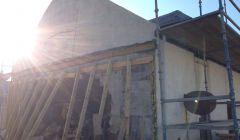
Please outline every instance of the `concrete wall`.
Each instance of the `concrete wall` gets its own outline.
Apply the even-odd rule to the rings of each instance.
[[[166,92],[166,97],[167,99],[176,98],[183,98],[184,94],[185,94],[196,89],[195,78],[194,57],[192,53],[184,50],[169,43],[166,43],[165,49],[166,71],[166,87],[167,85]],[[190,114],[186,117],[185,113],[185,109],[183,105],[183,103],[174,103],[170,104],[167,104],[166,108],[167,112],[166,117],[167,115],[167,124],[185,123],[187,117],[191,122],[192,122],[196,121],[198,117],[196,115]],[[177,140],[177,138],[181,138],[182,140],[186,139],[186,137],[187,131],[183,130],[170,130],[169,129],[168,134],[169,139],[173,140]],[[190,138],[196,140],[199,138],[199,133],[195,131],[190,131],[189,134]]]
[[[152,40],[154,35],[155,25],[144,19],[119,6],[113,3],[108,0],[53,0],[43,17],[39,25],[43,35],[40,36],[38,46],[36,50],[35,58],[35,63],[39,64],[45,63],[49,63],[61,59],[78,56],[89,53],[110,48],[124,46],[133,44],[138,43],[142,43],[146,41]]]
[[[170,99],[171,98],[182,98],[184,94],[194,90],[204,90],[204,84],[203,61],[195,57],[192,53],[169,43],[166,43],[165,50],[166,80],[167,92],[166,98]],[[208,68],[207,68],[209,84],[209,91],[215,95],[227,95],[229,91],[228,90],[228,83],[226,74],[226,70],[223,66],[211,61],[208,61]],[[190,122],[194,122],[198,121],[198,116],[190,113],[186,116],[184,107],[182,103],[174,103],[172,104],[167,104],[166,108],[167,112],[166,117],[167,115],[167,123],[170,124],[179,123],[183,123],[187,120]],[[227,120],[227,110],[226,105],[218,105],[211,115],[211,119],[216,120]],[[167,132],[170,140],[177,140],[177,138],[181,138],[182,140],[186,140],[187,130],[171,130]],[[234,73],[234,77],[236,96],[238,101],[240,98],[240,74],[235,72]],[[199,140],[199,131],[190,131],[188,132],[190,140]],[[238,116],[240,116],[240,108],[237,109]],[[220,131],[213,131],[213,135],[214,133]]]

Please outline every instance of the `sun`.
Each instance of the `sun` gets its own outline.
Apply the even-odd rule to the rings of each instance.
[[[37,28],[40,20],[44,12],[47,8],[51,1],[52,0],[39,0],[41,1],[25,0],[21,1],[17,0],[7,0],[1,2],[0,9],[0,18],[1,16],[0,23],[0,67],[4,62],[4,65],[8,65],[12,66],[14,63],[22,58],[27,58],[31,57],[32,52],[37,43],[37,37],[39,32]]]
[[[26,28],[22,29],[18,29],[18,31],[16,30],[13,32],[8,31],[10,30],[4,31],[2,32],[0,36],[4,40],[1,40],[0,51],[0,62],[8,63],[12,63],[11,64],[17,61],[18,59],[30,57],[34,48],[36,45],[36,41],[38,32],[37,29],[29,28]]]

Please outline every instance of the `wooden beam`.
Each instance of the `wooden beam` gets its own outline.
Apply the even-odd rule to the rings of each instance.
[[[33,137],[34,136],[37,131],[37,130],[39,127],[39,126],[47,112],[48,109],[57,93],[58,90],[62,83],[65,72],[61,72],[60,74],[57,82],[46,102],[38,116],[38,117],[33,126],[26,139],[26,140],[30,140],[32,136]]]
[[[13,114],[14,110],[12,109],[14,108],[13,105],[13,101],[14,95],[13,95],[15,91],[17,84],[18,83],[14,80],[12,80],[10,84],[9,93],[7,97],[7,104],[8,108],[7,109],[7,124],[11,123],[11,120],[10,119]]]
[[[62,140],[63,140],[67,139],[67,135],[69,130],[70,123],[72,115],[72,114],[76,100],[78,86],[80,78],[80,70],[78,69],[77,73],[75,75],[75,79],[74,83],[71,97],[70,102],[68,109],[66,120],[64,127],[63,135],[62,136]]]
[[[34,82],[31,82],[28,86],[25,92],[25,95],[23,101],[22,101],[20,106],[19,109],[20,110],[15,110],[14,113],[13,113],[9,116],[9,120],[10,120],[7,125],[7,136],[9,136],[11,132],[16,127],[20,117],[23,116],[24,111],[30,98],[32,94],[30,94],[32,90],[34,87]],[[5,138],[7,139],[6,135]],[[12,106],[7,106],[10,107]]]
[[[124,119],[122,120],[124,125],[120,125],[122,126],[124,126],[120,128],[120,132],[118,136],[118,140],[123,140],[124,136],[125,136],[125,140],[129,140],[130,132],[130,116],[131,94],[131,82],[132,78],[131,80],[132,75],[131,68],[131,62],[129,58],[127,58],[127,72],[126,77],[125,94],[125,104]]]
[[[97,71],[104,71],[108,68],[108,64],[106,63],[104,64],[97,64],[99,65],[93,64],[92,66],[80,67],[80,73],[88,73],[94,70]],[[139,58],[135,58],[131,59],[131,65],[140,65],[147,64],[153,62],[153,56],[147,56],[145,57]],[[122,69],[127,66],[127,65],[126,61],[115,61],[117,62],[112,62],[112,70],[117,70]],[[74,78],[75,76],[75,72],[68,72],[65,74],[65,78]],[[40,76],[39,80],[43,79]]]
[[[9,89],[11,89],[9,93],[7,98],[8,98],[7,108],[8,106],[7,110],[8,108],[7,115],[7,134],[5,135],[9,135],[9,134],[11,130],[12,128],[13,130],[12,124],[14,124],[15,116],[16,118],[18,111],[18,107],[17,109],[14,105],[15,100],[14,102],[15,92],[18,90],[16,90],[19,83],[15,81],[11,81],[11,86],[10,84],[11,88]]]
[[[104,71],[108,68],[108,64],[107,63],[101,64],[97,64],[95,63],[89,66],[84,67],[80,67],[80,73],[89,73],[94,69],[96,71]],[[139,65],[148,64],[152,62],[153,62],[153,58],[154,58],[151,54],[150,56],[146,56],[139,58],[133,58],[131,59],[131,63],[132,67],[134,65]],[[125,68],[127,64],[126,61],[121,61],[123,60],[119,61],[112,62],[112,70],[119,70]],[[75,72],[66,72],[65,76],[63,77],[66,78],[75,78]],[[48,78],[41,76],[43,75],[37,76],[39,75],[35,75],[36,79],[34,80],[41,80],[46,79]],[[48,73],[43,73],[46,75],[48,75]],[[57,78],[57,77],[58,76],[54,77]],[[50,71],[49,73],[51,73]],[[52,78],[54,78],[53,76]]]
[[[85,117],[86,117],[86,113],[90,97],[91,92],[94,79],[95,75],[95,71],[94,71],[92,72],[91,72],[88,83],[86,91],[84,100],[81,112],[79,121],[76,134],[75,140],[80,140],[81,138],[81,134],[84,123]]]
[[[135,53],[153,50],[155,49],[154,42],[152,41],[151,41],[144,43],[140,44],[136,44],[128,46],[119,47],[107,50],[97,52],[86,55],[68,59],[66,59],[56,62],[49,64],[42,65],[38,67],[34,68],[32,68],[16,72],[13,73],[13,76],[20,75],[25,75],[31,73],[35,73],[42,72],[38,70],[48,71],[52,71],[66,68],[84,64],[96,61],[107,59],[118,56],[122,56],[130,54]]]
[[[131,68],[131,62],[128,57],[127,64],[127,69],[126,82],[125,97],[125,112],[126,122],[126,126],[125,130],[126,130],[125,134],[126,132],[125,136],[125,140],[129,140],[130,132],[130,116],[131,100],[131,82],[132,78],[131,80],[132,75]]]
[[[16,131],[13,131],[11,135],[10,136],[10,140],[15,140],[15,139],[17,140],[20,136],[20,135],[23,130],[25,125],[26,125],[27,119],[29,116],[31,112],[32,107],[33,108],[38,96],[38,94],[40,90],[44,83],[42,82],[44,81],[39,81],[34,89],[34,90],[30,99],[29,102],[24,110],[23,116],[20,117],[18,122],[19,122],[18,125],[14,126],[15,128],[16,126]]]
[[[43,107],[46,99],[47,99],[48,93],[48,92],[50,88],[53,83],[52,79],[51,78],[50,76],[47,82],[47,83],[43,89],[43,90],[37,102],[32,114],[31,115],[30,119],[28,120],[23,132],[21,139],[21,140],[25,140],[27,136],[28,132],[30,132],[30,131],[40,112],[42,107]]]
[[[121,122],[120,129],[120,131],[119,131],[117,140],[124,140],[125,128],[124,130],[125,124],[125,118],[123,118]]]
[[[107,100],[109,85],[109,81],[111,76],[112,70],[112,65],[111,61],[109,61],[107,70],[106,74],[105,78],[106,77],[104,84],[104,88],[103,89],[101,101],[99,111],[100,112],[96,115],[95,115],[93,120],[94,124],[94,137],[98,137],[97,136],[102,134],[102,127],[101,127],[103,115],[105,107],[106,102]]]

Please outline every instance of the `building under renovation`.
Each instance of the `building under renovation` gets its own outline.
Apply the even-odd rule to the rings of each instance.
[[[7,105],[3,127],[2,136],[4,140],[142,140],[224,140],[230,139],[239,140],[239,126],[238,119],[240,112],[238,108],[240,97],[240,37],[238,24],[226,14],[224,4],[219,0],[219,9],[213,12],[198,17],[192,18],[179,11],[175,11],[166,15],[158,17],[158,9],[156,5],[156,18],[148,21],[121,7],[108,0],[53,0],[39,24],[42,33],[39,37],[37,46],[31,59],[22,60],[15,64],[13,68],[7,101]],[[232,0],[228,1],[240,12],[239,6]]]

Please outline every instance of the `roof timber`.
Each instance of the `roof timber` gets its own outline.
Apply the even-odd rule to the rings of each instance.
[[[83,72],[87,72],[87,71],[92,69],[91,66],[85,66],[84,65],[86,64],[93,63],[97,61],[110,59],[115,57],[128,55],[136,53],[147,52],[151,51],[155,49],[155,45],[154,41],[151,41],[140,44],[137,44],[126,46],[111,49],[92,53],[90,54],[77,57],[73,58],[66,59],[56,62],[49,64],[42,65],[38,67],[34,67],[20,71],[13,72],[12,75],[18,77],[18,76],[22,76],[30,74],[46,72],[57,71],[56,70],[79,66],[84,66],[81,70]],[[153,60],[152,55],[146,55],[137,58],[133,58],[132,61],[133,61],[133,65],[145,64],[150,62]],[[114,62],[113,63],[113,68],[117,68],[126,66],[124,61],[116,61]],[[107,65],[103,64],[97,64],[99,65],[97,69],[101,70],[106,68]]]

